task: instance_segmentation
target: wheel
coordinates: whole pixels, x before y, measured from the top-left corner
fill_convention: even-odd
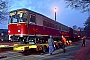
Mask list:
[[[60,43],[58,43],[58,50],[60,47]]]
[[[55,49],[58,49],[58,47],[55,43]]]
[[[43,47],[43,51],[42,49],[43,53],[45,53],[47,52],[47,46],[45,44]]]

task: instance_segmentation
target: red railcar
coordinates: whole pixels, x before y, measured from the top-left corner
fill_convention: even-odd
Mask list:
[[[19,9],[17,10],[11,11],[10,14],[10,20],[8,26],[8,30],[9,40],[17,40],[26,42],[28,40],[33,39],[35,39],[33,38],[38,39],[38,37],[39,37],[43,39],[44,38],[45,39],[49,37],[51,35],[54,37],[52,38],[59,39],[61,38],[61,34],[62,35],[68,38],[72,39],[74,37],[73,33],[73,29],[69,27],[55,21],[43,15],[27,9]]]
[[[54,37],[56,36],[60,37],[61,35],[60,30],[56,29],[51,27],[45,26],[44,25],[43,19],[46,18],[44,16],[38,13],[31,11],[27,9],[18,9],[20,10],[15,10],[10,12],[10,21],[8,25],[8,30],[9,40],[13,40],[14,38],[14,40],[28,38],[32,36],[33,37],[38,36],[42,37],[40,36],[46,36],[44,37],[48,36],[47,37],[51,35]]]
[[[57,47],[58,47],[60,43],[59,41],[61,40],[61,36],[63,35],[64,36],[68,39],[73,39],[74,35],[73,34],[73,29],[60,23],[53,20],[43,15],[27,9],[20,9],[12,11],[10,13],[10,20],[8,26],[8,30],[9,40],[14,41],[18,40],[19,41],[22,43],[27,44],[25,45],[16,45],[14,46],[14,50],[25,50],[35,48],[37,51],[42,50],[43,50],[43,47],[46,48],[44,47],[48,48],[48,46],[47,41],[49,36],[52,35],[55,41],[56,48]]]

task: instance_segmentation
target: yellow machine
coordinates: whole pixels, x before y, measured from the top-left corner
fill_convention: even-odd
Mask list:
[[[14,44],[13,50],[16,51],[24,51],[31,50],[32,49],[36,51],[40,51],[44,52],[48,51],[48,47],[49,47],[47,42],[45,43],[40,43],[40,42],[38,43],[34,43],[35,40],[32,41],[31,39],[28,44]],[[60,47],[60,43],[62,42],[58,41],[54,41],[55,45],[55,47],[54,45],[55,49],[59,48]]]
[[[32,49],[37,51],[41,51],[49,49],[48,48],[48,44],[47,43],[45,44],[14,44],[13,50],[16,51],[24,51]]]

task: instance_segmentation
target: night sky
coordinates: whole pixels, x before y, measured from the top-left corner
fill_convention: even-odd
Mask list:
[[[86,13],[82,13],[78,10],[75,10],[70,8],[66,8],[66,5],[64,0],[5,0],[9,2],[9,7],[10,5],[9,10],[9,11],[22,8],[26,8],[39,13],[44,15],[54,20],[54,8],[56,7],[58,9],[57,12],[57,20],[55,20],[61,23],[70,27],[74,26],[75,25],[79,27],[83,27],[83,23],[84,23],[88,16],[88,14]],[[0,28],[7,28],[8,27],[6,23],[9,23],[7,21],[2,24],[1,23],[2,27],[1,25]]]

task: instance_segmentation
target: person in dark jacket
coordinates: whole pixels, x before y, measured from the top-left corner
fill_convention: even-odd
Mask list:
[[[54,41],[51,35],[50,38],[48,40],[49,49],[49,53],[51,56],[54,51]]]
[[[82,39],[83,41],[82,46],[86,47],[85,46],[85,42],[86,38],[85,35]]]

